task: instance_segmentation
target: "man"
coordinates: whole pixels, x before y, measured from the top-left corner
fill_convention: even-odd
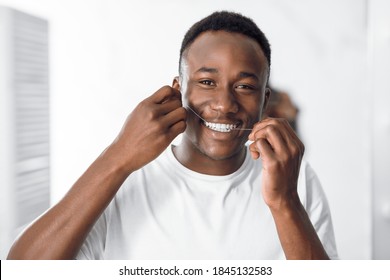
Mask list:
[[[217,12],[195,24],[186,34],[180,51],[179,76],[174,79],[172,87],[165,86],[139,104],[129,116],[122,130],[116,139],[86,171],[61,201],[31,225],[15,243],[8,258],[55,259],[282,259],[324,259],[337,257],[329,208],[317,178],[309,166],[302,159],[304,147],[286,121],[281,119],[260,119],[270,94],[267,84],[270,68],[270,49],[266,37],[251,20],[238,14],[226,12]],[[177,146],[170,146],[171,141],[183,131],[182,143]],[[245,145],[248,139],[254,142],[249,147]]]

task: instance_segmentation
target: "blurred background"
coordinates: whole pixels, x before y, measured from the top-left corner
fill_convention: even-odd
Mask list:
[[[390,1],[382,0],[245,0],[139,1],[117,0],[0,0],[0,242],[0,258],[4,259],[13,240],[22,227],[59,200],[91,163],[116,136],[129,113],[142,100],[166,84],[170,85],[177,72],[179,48],[185,32],[195,22],[216,10],[229,10],[239,12],[252,18],[269,38],[272,49],[271,84],[279,94],[274,101],[283,103],[306,147],[306,157],[318,174],[328,197],[333,217],[337,245],[341,259],[390,259],[390,106]]]

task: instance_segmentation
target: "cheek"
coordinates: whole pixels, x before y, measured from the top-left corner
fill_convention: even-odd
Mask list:
[[[212,97],[210,93],[205,92],[201,92],[201,90],[190,84],[186,93],[185,98],[189,105],[196,106],[205,106],[203,105],[211,101]]]
[[[259,121],[261,118],[261,117],[263,110],[262,111],[263,103],[258,98],[254,98],[249,100],[249,99],[244,102],[241,103],[243,108],[248,116],[251,122],[255,123]]]

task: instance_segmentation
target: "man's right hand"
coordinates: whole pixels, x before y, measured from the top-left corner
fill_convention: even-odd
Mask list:
[[[128,117],[121,131],[115,140],[109,147],[107,151],[117,159],[126,173],[130,173],[140,168],[153,160],[160,155],[173,140],[178,135],[184,131],[186,127],[186,119],[187,111],[182,107],[181,94],[178,90],[168,86],[164,86],[152,95],[141,102]]]
[[[177,135],[186,129],[186,111],[182,106],[180,92],[176,89],[165,86],[139,104],[130,115],[117,138],[91,165],[77,181],[61,201],[54,206],[28,227],[24,232],[15,242],[8,255],[8,259],[75,259],[84,241],[92,227],[114,196],[128,175],[154,159],[165,149]]]

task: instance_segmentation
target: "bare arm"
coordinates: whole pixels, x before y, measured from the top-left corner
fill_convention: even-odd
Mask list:
[[[252,157],[256,159],[261,157],[263,162],[262,183],[262,194],[265,201],[272,213],[282,247],[287,259],[329,259],[317,234],[298,196],[297,189],[297,185],[300,166],[304,151],[304,147],[302,143],[285,120],[279,119],[266,119],[256,124],[248,139],[254,141],[250,146]]]
[[[8,259],[74,259],[88,233],[102,212],[107,206],[126,177],[126,174],[117,167],[110,157],[107,149],[88,169],[74,185],[64,198],[56,205],[43,215],[25,231],[21,237],[15,242],[8,255]]]
[[[121,132],[115,140],[95,161],[72,187],[63,199],[39,218],[14,242],[7,259],[74,259],[88,234],[94,224],[113,198],[120,187],[129,174],[156,158],[171,142],[178,134],[184,131],[185,127],[186,110],[182,107],[180,93],[171,87],[165,86],[138,105],[128,118]]]
[[[312,260],[319,259],[323,260],[329,258],[323,247],[323,246],[306,212],[300,201],[291,202],[291,205],[285,205],[277,209],[270,209],[273,216],[281,243],[287,259],[303,259],[307,260],[314,259]]]

